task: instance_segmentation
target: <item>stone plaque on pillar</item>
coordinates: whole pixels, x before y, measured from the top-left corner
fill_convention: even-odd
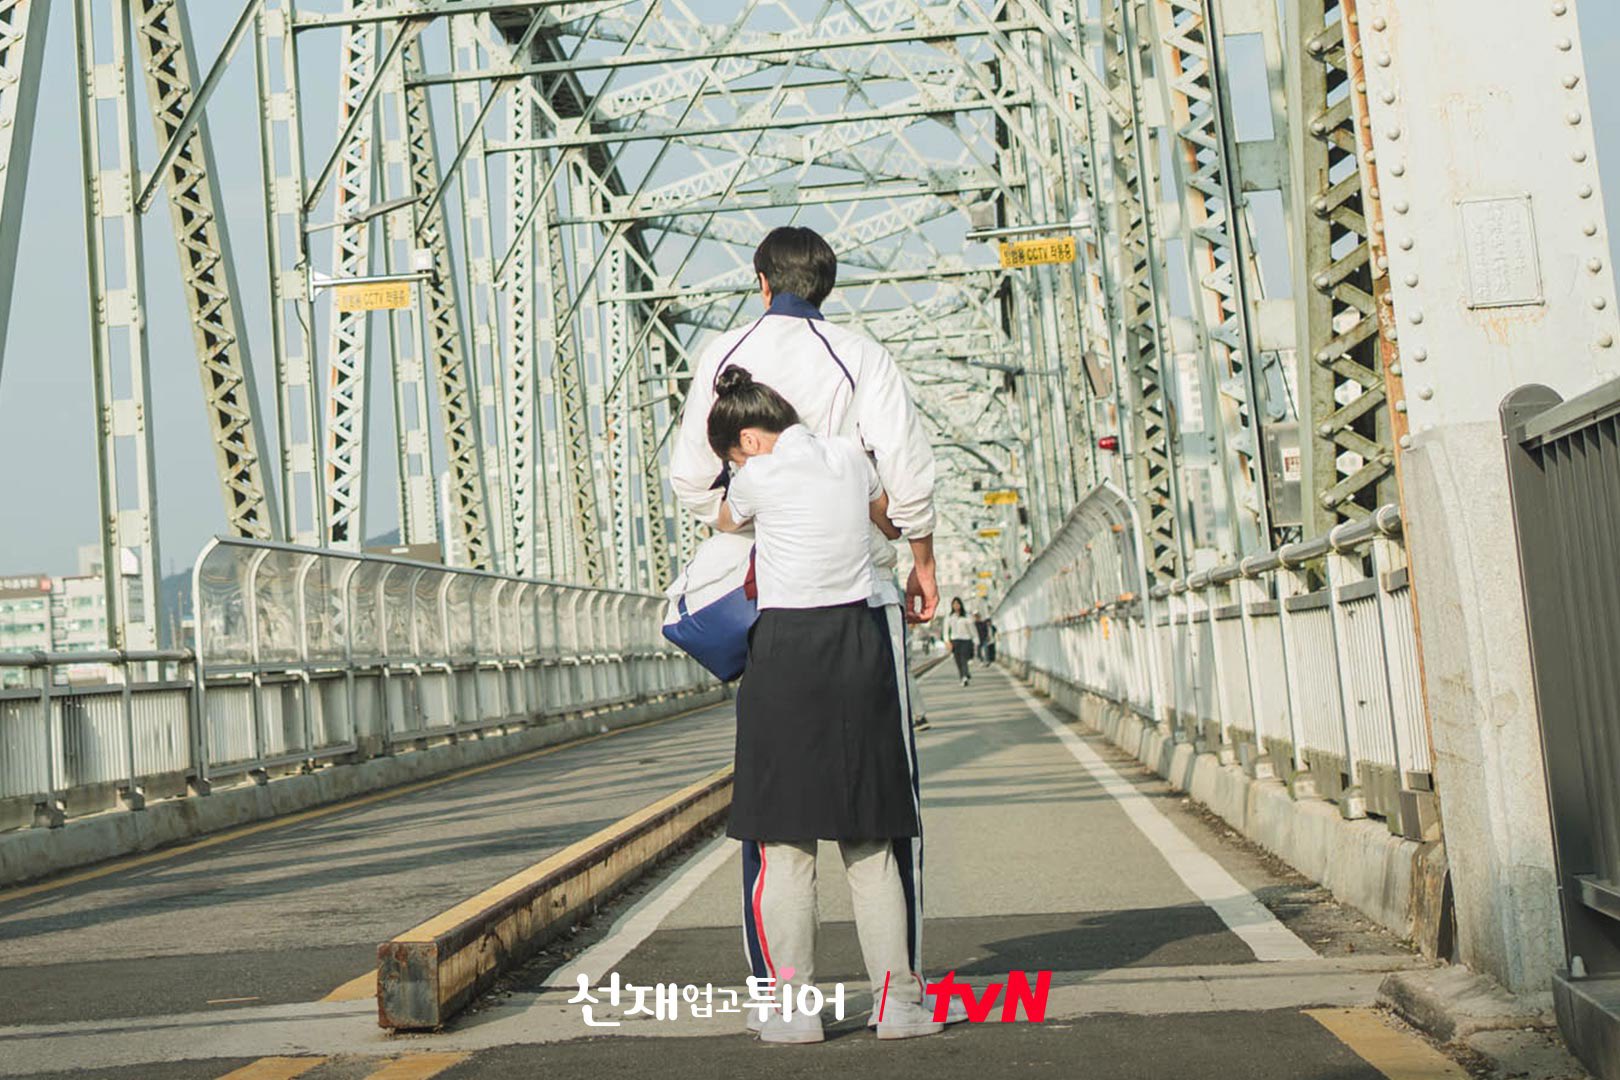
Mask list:
[[[1468,305],[1471,309],[1539,305],[1544,301],[1530,196],[1521,196],[1463,200],[1458,203],[1464,240],[1469,290]]]

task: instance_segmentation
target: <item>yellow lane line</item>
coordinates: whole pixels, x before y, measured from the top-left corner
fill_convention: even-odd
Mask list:
[[[1397,1030],[1386,1023],[1377,1011],[1370,1009],[1314,1009],[1305,1011],[1347,1047],[1390,1080],[1468,1080],[1468,1073],[1459,1065],[1416,1036]]]
[[[246,1065],[223,1076],[219,1080],[292,1080],[324,1063],[328,1059],[324,1057],[267,1057]]]
[[[192,842],[144,854],[111,861],[92,869],[34,884],[0,891],[0,905],[170,859],[251,836],[360,808],[511,766],[621,734],[676,720],[700,712],[724,706],[725,702],[700,706],[678,713],[545,747],[513,757],[472,767],[449,774],[215,834]]]
[[[324,1002],[345,1002],[362,1000],[375,997],[377,989],[377,973],[374,968],[342,984],[320,1000]]]
[[[426,1080],[469,1058],[469,1053],[431,1052],[410,1055],[393,1060],[366,1076],[366,1080]]]

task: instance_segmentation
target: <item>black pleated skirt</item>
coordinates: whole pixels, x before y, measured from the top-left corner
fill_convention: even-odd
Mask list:
[[[908,757],[909,732],[902,714],[892,646],[884,610],[861,603],[831,607],[763,610],[750,634],[748,660],[736,697],[737,722],[734,793],[727,830],[729,837],[761,841],[868,840],[918,835],[918,824]]]

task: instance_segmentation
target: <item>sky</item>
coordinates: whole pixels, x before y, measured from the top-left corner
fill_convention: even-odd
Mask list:
[[[0,573],[76,573],[78,546],[97,542],[94,424],[71,3],[54,3],[17,265],[11,319],[0,380]],[[166,203],[160,198],[145,223],[148,330],[163,573],[189,565],[208,537],[224,529],[224,516]],[[210,106],[209,115],[264,422],[274,427],[268,311],[251,44],[238,52]],[[1610,225],[1620,222],[1620,3],[1586,0],[1579,11]],[[320,33],[302,41],[306,151],[313,169],[335,139],[336,33]],[[189,4],[198,55],[211,63],[240,7],[234,0],[208,0]],[[393,436],[385,379],[378,378],[373,393],[374,448],[386,447]],[[375,448],[369,463],[374,494],[393,491],[393,455]],[[393,526],[393,499],[375,496],[367,532],[375,535]],[[149,168],[157,154],[143,104],[137,111],[142,163]],[[429,47],[428,67],[442,70],[444,60]],[[325,205],[312,216],[317,221],[331,218]]]

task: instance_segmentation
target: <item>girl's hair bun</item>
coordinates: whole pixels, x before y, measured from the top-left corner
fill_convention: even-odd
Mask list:
[[[738,366],[731,366],[720,372],[715,381],[715,391],[718,396],[726,396],[747,390],[755,384],[750,371]]]

